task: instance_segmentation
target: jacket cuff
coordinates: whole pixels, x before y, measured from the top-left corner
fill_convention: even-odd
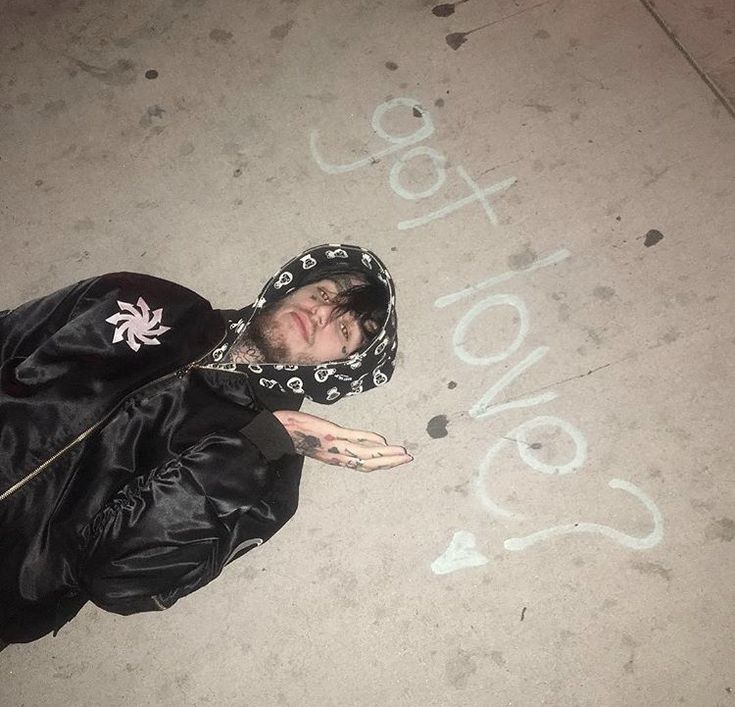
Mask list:
[[[275,461],[284,455],[296,453],[291,438],[285,428],[269,410],[263,410],[245,427],[239,430],[252,444],[256,446],[268,461]]]

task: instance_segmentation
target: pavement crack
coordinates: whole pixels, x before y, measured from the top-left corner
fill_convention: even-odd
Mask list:
[[[530,391],[525,392],[517,398],[533,395],[548,388],[578,379],[587,377],[618,363],[630,358],[630,355],[611,361],[582,373],[567,377],[544,385],[536,388]]]

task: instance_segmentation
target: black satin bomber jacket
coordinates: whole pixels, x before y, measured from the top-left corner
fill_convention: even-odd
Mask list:
[[[204,298],[179,285],[142,274],[115,273],[86,280],[0,315],[0,639],[8,642],[33,640],[63,625],[89,600],[105,610],[125,614],[165,608],[214,579],[227,563],[270,538],[296,511],[302,459],[295,454],[288,436],[269,410],[298,409],[302,398],[253,389],[247,374],[198,368],[197,364],[224,338],[228,313],[214,310]]]

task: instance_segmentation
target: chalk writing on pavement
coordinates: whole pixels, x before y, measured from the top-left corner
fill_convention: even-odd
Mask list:
[[[514,409],[535,407],[551,403],[559,396],[555,390],[542,390],[517,399],[498,401],[501,392],[550,353],[550,346],[539,346],[524,355],[522,349],[531,328],[531,317],[524,299],[513,293],[492,293],[473,304],[461,315],[454,328],[452,342],[453,353],[464,365],[480,367],[494,366],[516,355],[520,359],[493,382],[468,411],[471,418],[480,421]],[[395,194],[408,201],[418,201],[437,196],[447,180],[447,157],[437,149],[419,144],[431,137],[435,129],[431,114],[414,98],[398,97],[380,104],[374,111],[371,121],[372,131],[386,142],[386,146],[359,160],[345,163],[325,158],[321,135],[315,130],[309,135],[312,157],[321,170],[332,175],[349,173],[388,157],[395,157],[389,173],[389,185]],[[490,517],[507,523],[525,518],[522,513],[499,504],[492,495],[492,473],[497,455],[506,445],[515,444],[519,458],[529,470],[546,475],[563,475],[581,472],[587,460],[588,443],[582,431],[566,419],[549,415],[531,418],[502,435],[490,446],[471,478],[475,495]],[[551,526],[521,537],[509,537],[504,542],[505,550],[516,552],[559,536],[574,534],[597,534],[629,549],[642,550],[656,546],[663,537],[663,518],[654,501],[638,486],[624,479],[613,478],[607,483],[610,488],[631,496],[647,510],[653,520],[650,532],[642,537],[627,534],[610,526],[581,520],[577,522]],[[510,188],[517,181],[513,176],[483,187],[476,183],[462,166],[453,168],[467,187],[466,195],[416,217],[398,222],[397,228],[404,231],[417,228],[447,217],[471,205],[479,205],[493,228],[499,228],[499,220],[489,198]],[[504,348],[480,355],[469,351],[465,344],[477,318],[490,308],[508,307],[514,310],[517,329],[513,338]],[[438,308],[449,307],[520,276],[528,277],[540,269],[561,264],[572,255],[567,249],[562,248],[537,259],[526,268],[491,276],[476,284],[438,298],[433,305]],[[430,566],[434,574],[446,574],[459,569],[484,565],[489,561],[476,547],[475,536],[466,529],[455,532],[447,548]],[[560,464],[545,463],[535,452],[540,446],[531,441],[534,431],[553,429],[567,436],[574,450],[570,459]],[[408,189],[401,177],[410,161],[418,158],[429,161],[433,170],[433,183],[419,191]],[[407,110],[422,123],[412,132],[404,135],[389,133],[384,126],[384,117],[393,110]],[[619,493],[612,497],[622,502],[625,497]]]

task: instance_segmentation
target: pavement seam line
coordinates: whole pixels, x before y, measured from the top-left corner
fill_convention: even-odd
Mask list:
[[[658,24],[691,66],[733,118],[735,118],[735,108],[727,97],[719,87],[709,76],[679,40],[672,28],[668,25],[649,0],[638,0],[654,19]]]

